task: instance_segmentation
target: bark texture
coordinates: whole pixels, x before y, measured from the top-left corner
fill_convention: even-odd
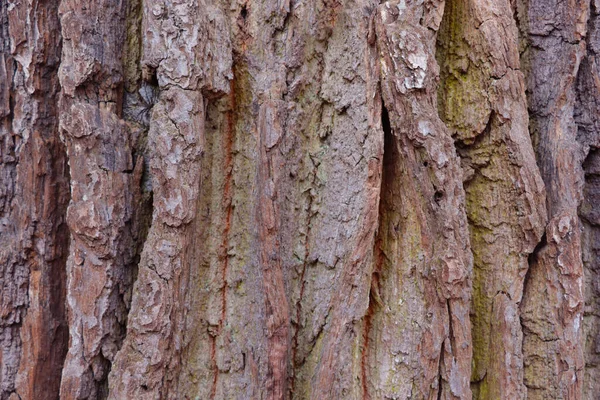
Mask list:
[[[472,386],[475,398],[525,398],[526,389],[523,383],[523,336],[519,313],[529,256],[540,240],[546,221],[544,184],[540,178],[529,136],[524,77],[520,70],[517,27],[509,1],[484,2],[451,0],[446,5],[445,16],[438,46],[438,58],[442,67],[442,83],[439,99],[443,117],[454,138],[463,167],[467,214],[469,221],[471,250],[474,258],[473,292],[471,313],[473,344]]]
[[[58,74],[61,52],[60,26],[57,8],[53,1],[0,3],[0,284],[0,398],[52,399],[57,397],[68,340],[66,309],[66,276],[65,263],[68,253],[69,234],[66,225],[66,209],[69,199],[69,171],[66,150],[59,137],[59,110],[57,106],[60,91]]]
[[[600,388],[600,80],[600,3],[596,0],[141,0],[7,0],[0,3],[0,400],[51,399],[598,399]]]
[[[472,353],[471,328],[469,317],[469,302],[471,295],[472,258],[469,245],[461,167],[450,133],[438,115],[437,104],[438,68],[435,57],[436,34],[442,19],[443,3],[434,1],[426,5],[418,3],[388,2],[379,6],[374,17],[376,41],[380,62],[382,98],[385,105],[386,146],[384,151],[379,233],[377,239],[377,260],[372,283],[370,326],[368,332],[368,351],[365,398],[437,398],[441,399],[470,398],[469,376]]]
[[[561,3],[532,1],[529,5],[523,20],[528,39],[528,46],[525,53],[529,78],[528,96],[531,119],[531,132],[534,139],[540,171],[546,185],[548,222],[544,239],[531,259],[526,289],[521,308],[521,318],[524,329],[524,382],[528,390],[528,398],[536,399],[553,398],[581,398],[584,379],[583,290],[583,272],[581,238],[581,226],[577,211],[582,198],[584,150],[577,138],[578,128],[575,119],[577,92],[577,78],[581,61],[586,55],[586,37],[590,6],[588,2]],[[546,12],[549,6],[556,12],[550,15]],[[596,396],[597,390],[592,390],[587,396]]]

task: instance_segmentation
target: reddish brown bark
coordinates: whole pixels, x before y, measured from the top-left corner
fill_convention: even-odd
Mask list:
[[[0,4],[0,248],[0,362],[0,399],[21,398],[52,399],[57,397],[60,381],[60,373],[67,348],[68,335],[65,308],[65,263],[69,241],[65,221],[65,211],[69,198],[67,155],[59,137],[57,100],[59,89],[57,72],[60,60],[60,35],[49,34],[58,31],[59,24],[56,3],[47,1]]]
[[[380,399],[537,399],[594,399],[600,389],[598,240],[600,80],[596,63],[598,9],[597,1],[509,0],[340,1],[104,0],[0,1],[0,399]]]

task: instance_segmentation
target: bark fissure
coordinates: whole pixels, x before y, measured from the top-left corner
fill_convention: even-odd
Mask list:
[[[470,325],[467,317],[469,308],[471,269],[466,217],[463,206],[462,175],[450,134],[439,117],[436,105],[437,67],[435,60],[435,44],[442,11],[430,5],[425,9],[419,4],[388,2],[378,6],[375,28],[381,66],[381,83],[383,100],[389,113],[390,127],[393,134],[386,137],[384,165],[378,238],[383,258],[380,280],[381,303],[385,305],[373,318],[373,345],[370,363],[373,389],[372,395],[377,397],[462,398],[471,396],[466,377],[470,369]],[[449,339],[451,322],[457,342],[469,344],[453,347]],[[383,337],[390,347],[382,346]],[[455,304],[448,311],[449,301]],[[441,234],[446,229],[453,234]],[[437,224],[443,220],[444,226]]]
[[[379,200],[379,206],[377,230],[373,252],[374,264],[370,281],[369,298],[368,305],[363,319],[364,329],[362,333],[361,366],[360,365],[362,388],[362,399],[371,399],[370,388],[372,378],[370,375],[372,367],[370,357],[370,352],[371,342],[373,340],[371,329],[372,331],[373,316],[377,313],[385,310],[385,306],[381,298],[380,289],[380,278],[384,264],[385,255],[381,240],[378,236],[378,232],[385,223],[381,218],[386,214],[389,197],[393,190],[393,180],[394,175],[393,166],[396,162],[393,158],[399,155],[393,148],[394,144],[394,134],[391,127],[388,111],[383,100],[384,99],[378,99],[381,104],[380,117],[381,119],[380,124],[383,135],[383,144],[381,182],[378,196]],[[379,81],[378,86],[377,93],[379,93]]]
[[[304,361],[299,362],[297,354],[299,342],[299,336],[302,325],[302,303],[304,296],[306,283],[305,280],[306,271],[309,265],[311,228],[313,215],[313,206],[314,198],[311,192],[314,190],[315,180],[315,176],[313,173],[311,185],[307,190],[308,195],[307,212],[305,228],[305,236],[304,251],[301,271],[300,274],[300,289],[298,298],[296,302],[295,328],[292,340],[292,368],[290,372],[290,385],[289,383],[290,398],[293,396],[296,377],[296,370],[301,366]]]
[[[228,271],[230,254],[229,253],[230,241],[229,243],[233,212],[233,149],[238,109],[236,103],[235,77],[236,73],[234,68],[233,73],[233,77],[230,83],[230,91],[228,96],[229,104],[229,108],[226,118],[226,131],[224,148],[224,168],[225,172],[223,194],[223,199],[225,211],[225,218],[222,235],[222,241],[220,251],[222,260],[220,277],[221,281],[221,313],[217,330],[211,337],[211,360],[213,364],[214,374],[211,391],[211,399],[215,398],[220,372],[217,365],[216,355],[217,335],[223,334],[223,327],[226,323],[227,313]]]
[[[443,399],[443,395],[442,384],[444,373],[444,366],[445,346],[445,342],[443,342],[441,347],[440,354],[439,366],[437,380],[437,400],[441,400]]]

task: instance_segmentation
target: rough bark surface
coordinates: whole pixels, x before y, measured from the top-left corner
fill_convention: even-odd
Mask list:
[[[532,134],[536,148],[538,165],[546,186],[548,222],[544,238],[532,256],[521,311],[521,319],[524,332],[523,348],[524,354],[524,381],[530,399],[561,398],[580,398],[582,394],[584,359],[584,340],[582,322],[584,304],[583,291],[583,271],[581,243],[581,226],[578,215],[578,208],[582,198],[583,172],[581,166],[584,160],[582,147],[577,138],[577,126],[574,115],[577,94],[576,84],[580,63],[585,54],[589,3],[582,1],[567,3],[535,0],[529,3],[523,19],[528,40],[525,56],[528,68],[528,96]],[[547,13],[548,7],[556,11],[552,14]]]
[[[70,164],[71,200],[67,213],[71,242],[66,268],[70,339],[69,348],[63,369],[60,397],[66,399],[101,399],[106,397],[108,372],[123,338],[133,276],[135,226],[133,226],[134,200],[139,195],[140,167],[134,169],[130,131],[120,116],[122,104],[122,74],[121,51],[125,12],[124,4],[110,1],[91,1],[87,2],[63,0],[59,8],[63,42],[62,59],[59,75],[62,90],[60,102],[60,131],[66,146]]]
[[[474,259],[473,293],[471,315],[473,343],[473,369],[471,379],[475,398],[524,398],[523,371],[522,330],[519,318],[519,305],[523,296],[524,279],[528,270],[528,258],[540,240],[546,221],[544,185],[539,173],[529,135],[524,78],[520,70],[517,27],[510,4],[506,1],[451,0],[447,2],[439,43],[438,56],[442,65],[442,85],[439,98],[442,115],[455,140],[465,176],[466,206],[469,223],[471,249]]]
[[[598,0],[306,0],[7,0],[0,3],[0,400],[49,399],[598,399],[600,384],[600,71],[596,55],[600,50]]]
[[[66,277],[65,262],[68,252],[69,235],[65,223],[66,206],[69,200],[68,172],[66,151],[59,138],[57,101],[59,94],[58,70],[61,50],[60,29],[57,6],[53,1],[0,3],[0,296],[0,398],[52,399],[57,397],[68,340],[66,313]]]
[[[372,285],[368,351],[365,398],[436,398],[441,399],[470,398],[469,376],[472,352],[469,307],[471,292],[472,257],[470,252],[460,163],[450,134],[438,115],[437,104],[438,67],[435,59],[436,35],[443,15],[443,2],[407,3],[401,1],[384,3],[378,7],[374,20],[380,67],[386,133],[376,265]]]

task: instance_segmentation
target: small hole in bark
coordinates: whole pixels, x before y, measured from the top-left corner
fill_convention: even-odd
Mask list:
[[[246,20],[248,13],[247,6],[244,4],[241,10],[241,12],[240,14],[243,19]]]
[[[148,386],[144,384],[142,384],[141,387],[143,390],[148,390]]]
[[[148,66],[144,69],[143,74],[144,79],[148,84],[149,85],[154,87],[158,87],[159,85],[158,81],[156,68],[153,68]]]
[[[383,106],[382,104],[381,120],[382,124],[382,128],[384,132],[384,136],[387,137],[391,136],[392,132],[391,127],[388,110],[387,109],[384,104]]]
[[[382,197],[385,190],[390,184],[389,180],[393,180],[394,172],[394,167],[396,159],[394,138],[389,117],[389,113],[382,100],[381,120],[381,124],[383,132],[384,145],[382,165],[383,168],[382,175],[381,189]]]
[[[428,167],[429,164],[428,161],[424,161],[422,165],[425,167]]]
[[[439,190],[437,190],[434,195],[434,200],[438,203],[440,202],[444,195],[443,191]]]

